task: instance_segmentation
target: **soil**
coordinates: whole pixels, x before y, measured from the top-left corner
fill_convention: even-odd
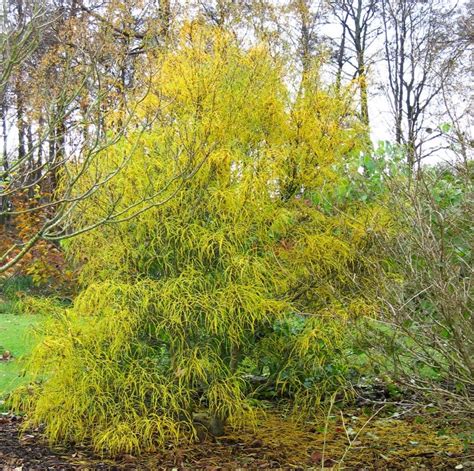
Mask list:
[[[376,470],[446,470],[453,469],[474,470],[474,460],[467,444],[462,439],[464,432],[469,433],[469,425],[463,421],[457,421],[458,430],[446,432],[446,422],[438,422],[431,417],[428,425],[416,414],[400,416],[393,412],[383,417],[364,416],[360,409],[334,414],[327,427],[320,421],[301,425],[280,414],[274,413],[263,415],[256,429],[236,431],[218,439],[208,437],[202,443],[185,444],[180,447],[138,457],[124,455],[114,460],[104,459],[96,456],[85,447],[62,447],[50,448],[43,439],[39,429],[20,433],[21,417],[6,414],[0,415],[0,471],[81,470],[98,470],[221,469],[254,469],[258,468]]]

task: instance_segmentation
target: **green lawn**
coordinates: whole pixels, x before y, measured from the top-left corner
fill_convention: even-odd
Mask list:
[[[16,314],[0,312],[0,357],[4,351],[9,351],[13,355],[13,359],[8,361],[0,361],[0,399],[25,380],[21,375],[21,368],[19,359],[33,347],[34,339],[30,333],[33,327],[42,320],[42,316],[34,315]]]

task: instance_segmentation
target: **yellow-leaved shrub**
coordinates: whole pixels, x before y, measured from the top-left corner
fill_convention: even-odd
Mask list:
[[[178,48],[159,57],[149,93],[140,105],[140,118],[150,123],[145,132],[131,130],[115,145],[104,151],[78,180],[87,189],[87,181],[114,169],[117,161],[126,161],[121,171],[90,198],[78,204],[70,223],[84,226],[123,207],[122,222],[102,226],[71,241],[67,251],[82,265],[81,292],[71,308],[52,322],[45,337],[33,354],[29,368],[39,382],[17,397],[16,402],[27,413],[28,425],[42,423],[51,441],[90,442],[96,450],[112,454],[155,449],[168,442],[194,437],[196,414],[206,410],[216,432],[226,423],[235,426],[252,423],[255,407],[250,371],[262,370],[279,392],[307,402],[319,396],[327,385],[313,371],[322,371],[343,346],[345,325],[352,316],[372,307],[362,287],[371,282],[371,272],[359,249],[365,244],[368,228],[376,226],[376,216],[358,220],[356,209],[349,215],[323,212],[311,196],[338,182],[338,166],[357,155],[365,138],[346,96],[335,95],[309,74],[294,98],[285,84],[284,66],[271,56],[265,45],[246,50],[224,31],[191,24],[184,27]]]

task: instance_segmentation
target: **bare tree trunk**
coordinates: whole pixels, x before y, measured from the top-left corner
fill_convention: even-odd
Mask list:
[[[16,115],[17,121],[18,143],[17,157],[20,162],[24,160],[26,155],[25,136],[25,130],[26,128],[24,114],[24,105],[23,96],[18,83],[17,82],[16,95],[16,99],[17,111]]]
[[[342,27],[343,29],[339,45],[337,57],[337,61],[336,84],[336,88],[339,93],[341,86],[343,69],[344,65],[344,59],[346,44],[346,36],[347,22],[349,14],[347,12],[344,19],[342,22]]]
[[[2,175],[7,175],[9,170],[8,153],[8,147],[7,124],[7,107],[4,102],[0,107],[0,111],[2,126]]]
[[[347,63],[355,69],[352,75],[352,79],[358,79],[359,83],[360,113],[361,121],[369,128],[368,84],[367,79],[368,68],[367,57],[368,43],[375,38],[379,34],[377,29],[371,23],[376,11],[376,2],[373,0],[359,0],[355,1],[343,0],[333,0],[332,5],[332,9],[333,13],[338,20],[343,30],[339,46],[339,50],[337,58],[337,66],[336,85],[339,89],[345,63],[344,58],[344,53],[346,49],[346,41],[349,41],[349,51],[352,51],[353,57],[355,64],[348,61]]]
[[[160,32],[163,42],[166,42],[169,36],[171,28],[171,7],[170,0],[160,0],[159,15],[160,16],[161,30]]]
[[[368,88],[366,74],[366,68],[363,53],[362,51],[358,56],[358,74],[360,79],[359,82],[360,99],[361,119],[364,124],[369,128],[370,123],[369,119],[368,96]]]
[[[0,110],[2,126],[2,157],[1,161],[2,167],[0,177],[0,183],[8,178],[9,171],[7,133],[7,108],[5,104],[6,103],[2,103]],[[0,224],[3,225],[7,223],[7,217],[6,213],[8,209],[8,196],[0,196]]]

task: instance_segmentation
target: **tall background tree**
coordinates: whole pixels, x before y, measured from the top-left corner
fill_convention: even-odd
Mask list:
[[[384,0],[381,4],[381,12],[384,34],[384,51],[387,70],[387,89],[394,118],[395,141],[406,148],[408,165],[414,169],[430,151],[429,144],[433,139],[430,131],[437,126],[431,119],[436,100],[445,84],[452,78],[458,54],[458,50],[450,40],[454,29],[455,8],[437,0],[421,2],[414,0],[404,0],[400,1]]]
[[[379,36],[379,29],[376,22],[377,2],[373,0],[359,0],[355,1],[345,0],[331,1],[331,10],[342,28],[342,33],[338,41],[336,54],[337,68],[336,82],[339,86],[343,74],[348,66],[351,70],[351,77],[358,80],[360,95],[360,113],[362,122],[369,128],[368,83],[369,67],[375,58],[369,56],[371,47]]]

